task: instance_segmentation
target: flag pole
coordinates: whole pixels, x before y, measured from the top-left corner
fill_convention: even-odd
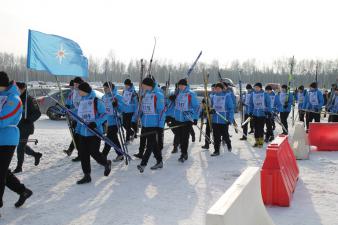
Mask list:
[[[27,119],[27,105],[28,91],[28,83],[29,79],[28,76],[29,70],[27,67],[26,74],[26,92],[25,96],[26,94],[25,99],[25,113],[24,118]]]

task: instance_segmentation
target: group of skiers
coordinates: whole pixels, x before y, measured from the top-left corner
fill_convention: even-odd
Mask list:
[[[139,152],[133,156],[141,160],[137,168],[143,174],[152,152],[156,160],[156,164],[149,168],[155,170],[163,167],[162,149],[165,130],[171,130],[174,135],[172,154],[177,153],[180,148],[178,161],[184,163],[188,158],[189,140],[191,133],[194,141],[195,137],[192,126],[196,126],[205,137],[205,144],[202,148],[208,149],[211,143],[214,147],[214,151],[210,156],[219,156],[222,143],[231,153],[232,147],[229,131],[229,126],[234,126],[239,131],[234,115],[238,107],[232,84],[221,81],[212,85],[212,91],[205,96],[203,100],[199,103],[196,93],[190,89],[187,79],[182,79],[177,82],[175,90],[170,92],[167,86],[161,88],[153,77],[147,76],[140,84],[138,94],[130,78],[124,81],[125,86],[121,95],[112,82],[108,81],[103,84],[104,94],[101,99],[93,88],[80,77],[74,78],[70,83],[71,92],[64,102],[66,115],[72,138],[69,148],[64,151],[69,157],[75,148],[79,154],[72,161],[79,161],[84,175],[76,184],[83,184],[91,182],[91,172],[90,157],[104,167],[104,175],[108,176],[111,171],[112,162],[108,156],[112,146],[115,150],[116,156],[113,162],[128,161],[128,151],[127,146],[136,138],[140,138]],[[28,95],[26,84],[10,82],[6,72],[0,72],[0,204],[1,208],[5,185],[20,195],[19,201],[14,205],[19,208],[33,193],[21,183],[14,174],[21,172],[25,153],[33,156],[35,165],[39,164],[42,154],[33,151],[27,144],[28,137],[34,132],[34,123],[41,115],[35,99]],[[270,142],[274,139],[275,121],[281,126],[284,134],[288,134],[288,117],[297,101],[298,109],[299,120],[303,121],[306,114],[306,127],[312,120],[319,122],[322,108],[324,104],[324,98],[316,83],[311,83],[308,91],[301,85],[294,94],[287,85],[282,85],[279,93],[275,93],[271,86],[267,85],[264,90],[262,83],[256,83],[253,87],[248,83],[246,87],[247,93],[239,97],[240,109],[243,113],[242,136],[240,140],[247,140],[248,134],[254,133],[255,141],[254,147],[262,148],[264,142]],[[338,87],[333,85],[330,97],[327,101],[326,108],[330,116],[329,121],[338,122]],[[17,168],[12,172],[8,169],[16,147],[18,160]],[[102,138],[93,131],[103,134],[114,144],[106,143],[102,151],[100,149]],[[200,127],[197,121],[201,118],[202,123]],[[206,124],[205,133],[202,127]]]

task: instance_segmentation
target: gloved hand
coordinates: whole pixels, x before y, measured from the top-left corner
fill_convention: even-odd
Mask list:
[[[202,101],[202,104],[206,104],[206,103],[205,99],[202,99],[201,103]]]
[[[193,123],[193,125],[197,125],[198,121],[195,119]]]
[[[171,95],[170,97],[169,95],[169,100],[174,102],[176,100],[176,96],[175,95]]]
[[[215,109],[210,109],[209,113],[211,114],[215,114],[216,113]]]
[[[253,117],[253,113],[249,113],[249,115],[248,113],[249,117]]]
[[[94,122],[90,122],[88,125],[89,128],[94,129],[97,127],[96,123]]]
[[[112,105],[115,109],[118,105],[117,99],[115,99],[112,101]]]
[[[284,108],[285,111],[288,107],[288,104],[284,104],[283,108]]]

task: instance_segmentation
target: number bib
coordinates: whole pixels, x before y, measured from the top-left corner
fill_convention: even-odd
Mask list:
[[[129,91],[124,91],[123,96],[123,100],[125,104],[129,105],[130,104],[133,93]]]
[[[113,115],[114,114],[114,110],[112,104],[113,97],[106,97],[104,98],[105,110],[106,114],[111,115]]]
[[[304,100],[304,96],[303,93],[298,93],[298,103],[302,104]]]
[[[95,119],[94,104],[94,100],[92,99],[88,100],[82,100],[79,105],[78,110],[78,116],[85,120],[87,122],[93,122]]]
[[[280,101],[282,105],[284,105],[286,100],[286,93],[280,93]]]
[[[275,95],[270,95],[271,106],[273,109],[275,100]]]
[[[259,94],[254,93],[253,96],[253,98],[254,108],[260,110],[264,110],[265,108],[264,93],[257,93]]]
[[[225,108],[225,104],[226,96],[213,96],[213,105],[214,109],[218,112],[226,112]]]
[[[6,102],[7,100],[7,96],[0,96],[0,113],[2,110],[3,106]]]
[[[74,90],[72,94],[72,101],[75,108],[78,109],[81,101],[81,96],[79,94],[78,90]]]
[[[154,115],[155,113],[155,104],[154,102],[155,94],[147,94],[143,97],[142,102],[142,110],[144,114],[149,115]]]
[[[309,100],[312,106],[317,106],[319,103],[318,99],[317,92],[309,92]]]
[[[180,111],[188,111],[188,107],[189,103],[188,96],[190,95],[186,94],[180,94],[177,98],[175,104],[175,108]]]

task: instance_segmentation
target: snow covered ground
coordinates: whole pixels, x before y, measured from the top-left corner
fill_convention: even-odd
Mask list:
[[[209,152],[200,150],[203,143],[197,142],[190,144],[188,161],[182,164],[177,161],[179,155],[170,153],[172,149],[172,131],[165,131],[165,146],[163,150],[165,164],[163,170],[150,171],[149,167],[155,163],[153,156],[144,174],[140,174],[136,168],[140,160],[135,160],[127,167],[122,163],[115,163],[109,177],[103,177],[103,168],[92,160],[92,184],[79,186],[74,183],[82,176],[80,163],[74,163],[61,152],[69,146],[70,138],[65,121],[50,121],[44,115],[36,124],[36,132],[32,138],[39,138],[39,144],[33,147],[44,154],[40,166],[34,167],[32,157],[26,156],[23,173],[19,175],[20,179],[30,188],[34,191],[34,195],[26,203],[23,208],[15,209],[13,205],[18,197],[15,193],[6,190],[4,198],[4,206],[1,210],[0,224],[28,224],[49,225],[71,224],[162,225],[204,225],[206,212],[248,166],[261,166],[265,156],[265,150],[252,149],[253,137],[247,142],[239,142],[240,135],[235,134],[233,128],[230,128],[233,144],[233,153],[223,152],[220,157],[210,158]],[[309,161],[298,161],[300,169],[300,176],[291,206],[287,208],[269,207],[268,211],[276,225],[315,225],[319,224],[338,225],[338,152],[313,152]],[[138,146],[138,140],[128,147],[131,154],[137,152]],[[11,167],[15,166],[16,158],[14,158]],[[195,127],[197,141],[199,132]],[[109,157],[115,157],[115,153],[111,152]]]

